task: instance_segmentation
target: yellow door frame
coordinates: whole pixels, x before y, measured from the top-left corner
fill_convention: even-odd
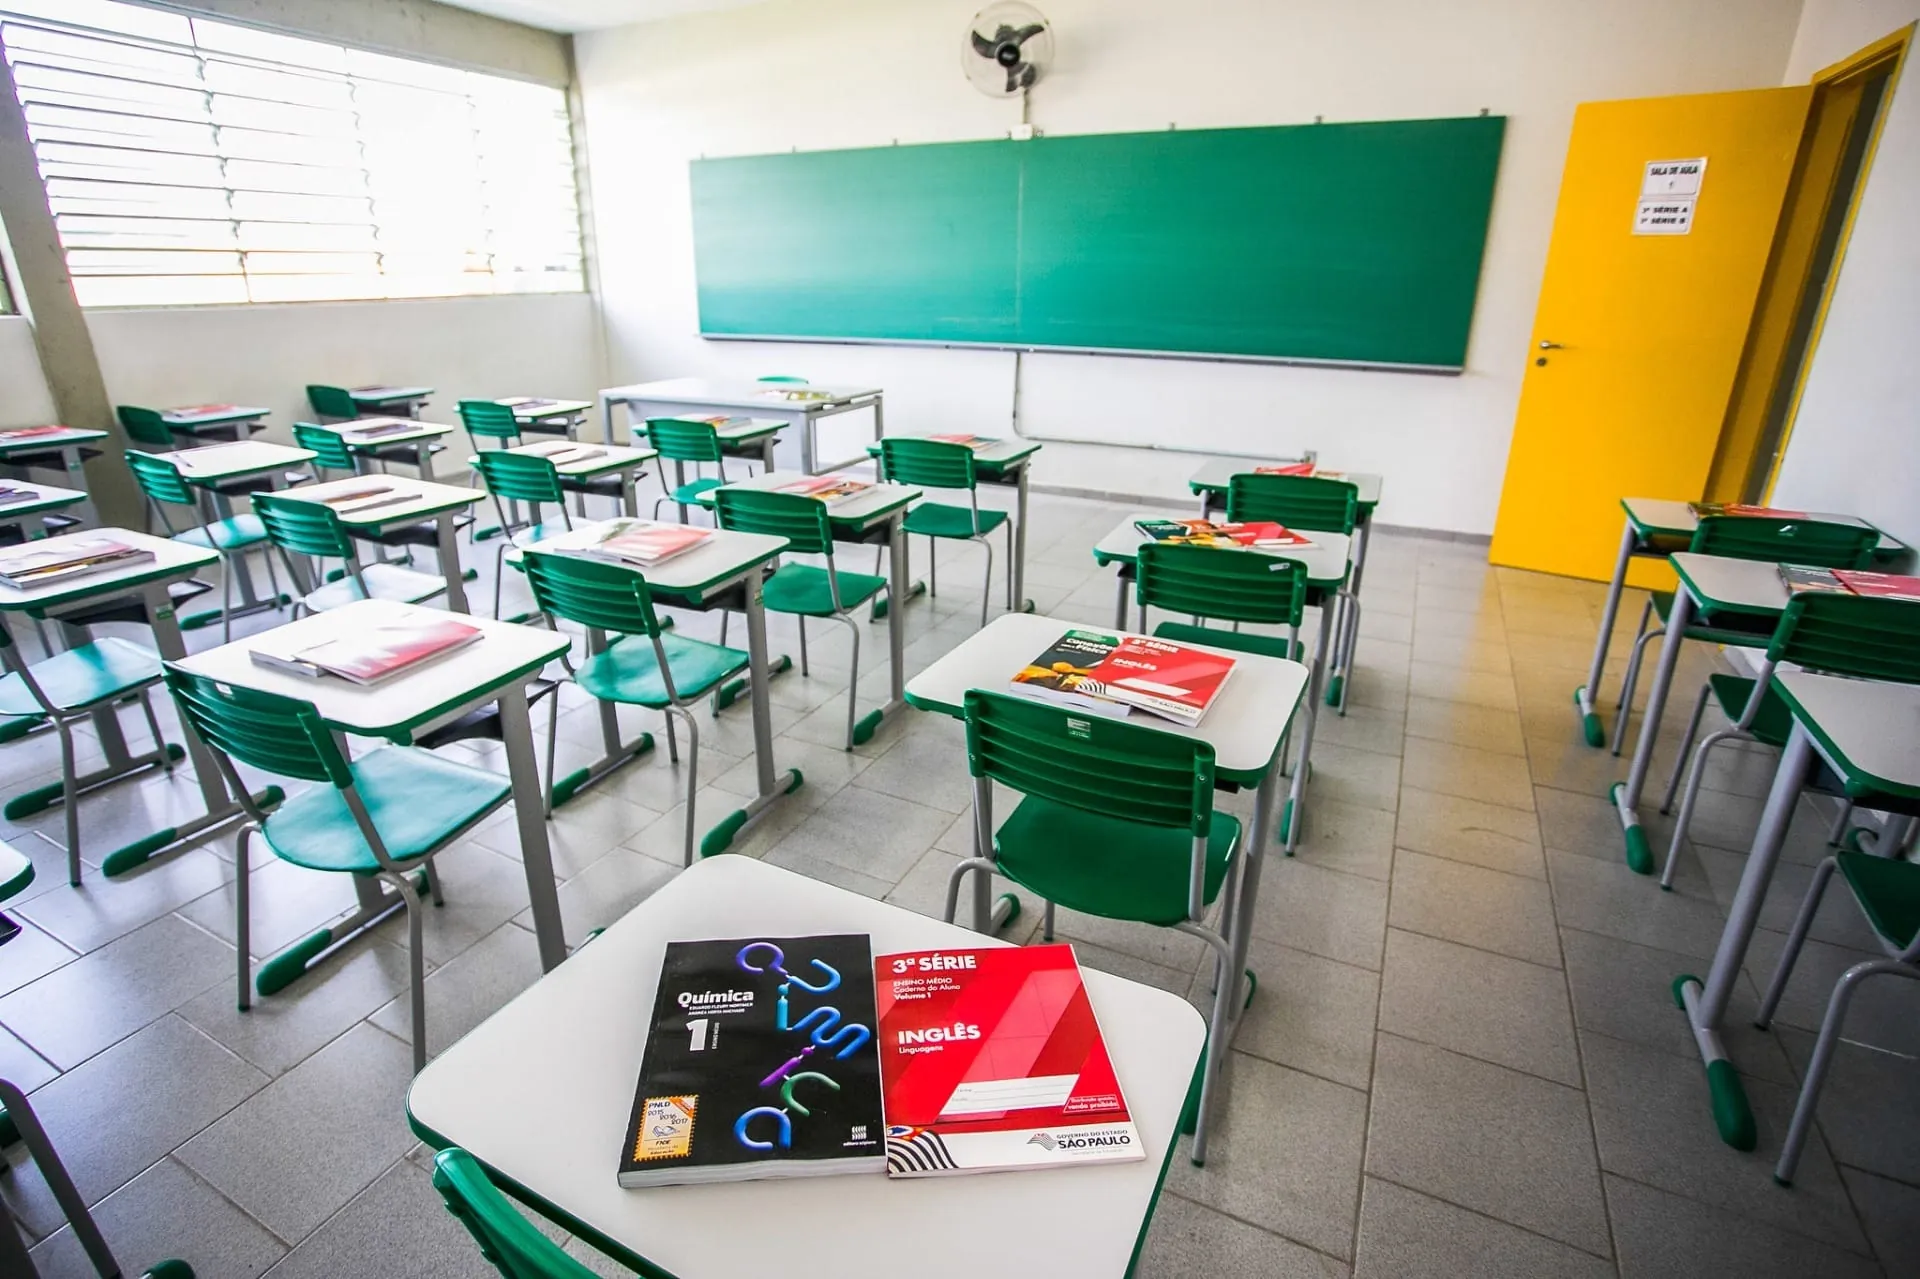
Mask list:
[[[1815,96],[1799,156],[1704,495],[1705,499],[1721,501],[1765,500],[1773,489],[1827,315],[1887,113],[1886,106],[1896,90],[1915,28],[1912,24],[1813,74]],[[1829,216],[1842,159],[1867,79],[1885,73],[1888,83],[1863,156],[1816,309],[1805,334],[1780,433],[1757,494],[1747,492],[1765,437],[1767,422],[1794,349],[1795,333],[1812,279],[1817,246]]]

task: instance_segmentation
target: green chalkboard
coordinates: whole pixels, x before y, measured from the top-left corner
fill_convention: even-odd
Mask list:
[[[965,343],[1458,368],[1463,366],[1504,126],[1502,117],[1099,135],[702,160],[691,170],[701,330],[708,335]]]

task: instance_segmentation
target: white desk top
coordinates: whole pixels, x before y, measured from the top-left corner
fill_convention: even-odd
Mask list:
[[[427,517],[485,500],[486,494],[482,490],[427,481],[401,474],[384,473],[355,476],[286,490],[277,495],[284,498],[321,503],[330,497],[377,488],[389,489],[381,498],[409,495],[409,500],[368,507],[357,511],[350,504],[336,508],[343,523],[350,527],[377,528],[396,523],[421,520]],[[370,504],[378,499],[370,497],[365,500]]]
[[[162,410],[160,415],[164,423],[170,427],[181,428],[249,422],[268,416],[272,410],[266,407],[237,405],[209,405],[176,407]]]
[[[736,444],[743,441],[757,439],[782,430],[789,424],[786,419],[768,418],[756,418],[749,416],[729,414],[702,415],[698,414],[670,415],[676,420],[707,423],[715,426],[718,439],[724,444]],[[709,417],[722,417],[725,424],[711,422]]]
[[[988,444],[973,451],[976,465],[997,469],[1032,456],[1043,448],[1041,443],[1016,436],[995,438]],[[877,441],[868,445],[866,450],[869,455],[877,458],[881,453],[881,443]],[[932,436],[914,436],[901,434],[887,438],[909,438],[932,439]],[[934,440],[934,442],[954,442]]]
[[[216,552],[165,538],[115,527],[74,531],[28,544],[37,549],[57,549],[76,541],[104,538],[154,552],[155,559],[22,590],[0,581],[0,611],[17,611],[49,607],[74,600],[100,597],[128,591],[148,582],[186,576],[219,560]]]
[[[1298,662],[1209,648],[1235,659],[1235,669],[1199,725],[1191,729],[1143,712],[1128,716],[1129,722],[1210,742],[1215,748],[1217,768],[1234,772],[1254,772],[1267,767],[1307,684],[1308,669]],[[1034,614],[1001,615],[907,682],[905,700],[919,708],[959,716],[968,690],[1006,691],[1014,674],[1071,629],[1115,634],[1112,628],[1061,620]]]
[[[187,482],[205,484],[224,479],[279,470],[304,464],[316,457],[312,451],[264,441],[250,439],[210,444],[159,454],[174,463]]]
[[[1190,479],[1189,486],[1196,490],[1213,490],[1223,492],[1228,488],[1234,475],[1253,472],[1262,462],[1246,459],[1216,459],[1208,460]],[[1357,502],[1364,506],[1372,506],[1380,501],[1384,478],[1378,474],[1329,468],[1315,477],[1351,482],[1357,487]]]
[[[109,432],[60,426],[54,430],[29,435],[9,436],[10,431],[41,431],[36,427],[17,427],[0,429],[0,457],[10,453],[62,448],[78,444],[107,438]]]
[[[16,481],[7,481],[15,488],[37,494],[33,498],[0,506],[0,523],[23,516],[68,506],[87,500],[87,492],[44,484]]]
[[[382,404],[425,400],[435,392],[433,387],[406,385],[375,385],[349,388],[349,394],[357,403]]]
[[[1004,943],[750,859],[727,855],[699,861],[430,1063],[410,1087],[408,1116],[423,1139],[459,1145],[500,1175],[570,1218],[575,1229],[687,1279],[737,1279],[833,1275],[869,1279],[909,1273],[920,1279],[961,1279],[1044,1270],[1051,1279],[1115,1279],[1124,1273],[1165,1163],[1206,1030],[1197,1011],[1175,995],[1089,969],[1084,978],[1147,1158],[1102,1166],[894,1181],[879,1173],[622,1190],[615,1177],[666,940],[866,931],[876,954],[959,945],[976,948]]]
[[[1316,531],[1302,531],[1303,535],[1313,540],[1313,546],[1282,551],[1251,548],[1240,552],[1222,549],[1222,553],[1243,553],[1268,554],[1305,563],[1309,580],[1317,585],[1340,583],[1347,571],[1351,549],[1351,538],[1344,534]],[[1180,520],[1194,518],[1190,511],[1183,513],[1136,512],[1126,517],[1095,545],[1094,554],[1103,562],[1114,560],[1132,560],[1137,554],[1138,548],[1150,540],[1137,529],[1134,521],[1146,519]]]
[[[1683,552],[1677,552],[1669,558],[1695,598],[1707,609],[1776,614],[1784,612],[1790,595],[1780,577],[1778,563]]]
[[[650,568],[599,561],[627,568],[644,578],[654,591],[699,598],[704,592],[730,582],[780,554],[789,544],[786,539],[769,535],[715,529],[696,547]],[[531,545],[535,548],[553,550],[593,543],[604,527],[616,520],[578,522],[573,530]],[[654,523],[644,519],[628,521],[622,518],[619,522]]]
[[[190,656],[179,664],[193,673],[233,685],[287,696],[312,703],[330,727],[365,736],[387,736],[425,724],[520,678],[528,677],[568,648],[568,637],[550,630],[461,614],[457,619],[482,629],[482,639],[371,687],[332,677],[311,678],[259,665],[250,656],[253,646],[267,638],[276,646],[316,644],[376,624],[423,613],[445,618],[441,611],[386,600],[361,600]]]
[[[1621,498],[1622,508],[1636,529],[1643,535],[1689,536],[1698,528],[1698,519],[1689,502],[1635,497]],[[1807,518],[1822,522],[1867,526],[1867,521],[1853,515],[1807,512]],[[1876,553],[1901,550],[1904,544],[1883,531]]]
[[[1843,678],[1784,668],[1775,673],[1774,683],[1835,770],[1848,782],[1882,791],[1920,797],[1920,686]]]
[[[910,486],[887,483],[876,483],[867,491],[828,508],[829,522],[865,527],[887,516],[922,496],[923,490]],[[776,470],[753,475],[723,487],[747,490],[774,490],[783,484],[811,477],[797,471]],[[710,490],[699,498],[704,505],[714,505]]]
[[[555,461],[555,469],[561,477],[584,478],[636,469],[658,456],[654,449],[587,442],[573,442],[549,440],[516,446],[507,452],[548,457]],[[478,467],[478,456],[469,456],[468,466]]]
[[[549,399],[541,397],[507,397],[493,402],[514,410],[515,417],[536,421],[553,417],[571,416],[591,410],[593,406],[591,402],[565,399]]]
[[[600,396],[607,401],[638,401],[707,406],[726,409],[780,409],[788,411],[834,407],[881,396],[879,387],[773,384],[750,381],[688,377],[604,389]],[[825,394],[824,399],[788,399],[787,392],[811,392]]]
[[[349,421],[321,424],[323,428],[339,435],[354,449],[376,449],[384,446],[403,444],[446,435],[453,431],[451,426],[410,418],[387,416],[364,416]],[[364,435],[369,429],[399,425],[408,429],[374,435]]]

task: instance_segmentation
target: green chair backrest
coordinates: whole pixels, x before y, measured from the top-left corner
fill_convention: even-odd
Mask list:
[[[906,485],[948,489],[974,489],[976,485],[975,455],[972,449],[962,444],[924,439],[886,437],[880,441],[883,472],[889,481]]]
[[[359,409],[350,392],[345,388],[335,386],[312,384],[305,387],[308,400],[314,412],[323,418],[350,419],[359,416]]]
[[[1054,803],[1149,826],[1184,829],[1197,839],[1208,835],[1213,817],[1214,749],[1209,742],[1018,696],[977,689],[966,692],[964,704],[970,774]]]
[[[500,500],[564,504],[564,495],[556,465],[548,458],[529,453],[517,453],[504,450],[487,450],[476,454],[476,465],[490,494]]]
[[[198,506],[198,494],[184,479],[172,461],[167,458],[129,449],[124,454],[128,466],[145,496],[157,504]]]
[[[763,375],[756,380],[762,383],[778,383],[804,385],[809,384],[809,380],[804,377],[789,375]]]
[[[1300,626],[1307,596],[1306,564],[1258,552],[1188,545],[1154,543],[1141,546],[1136,563],[1136,592],[1139,604],[1178,613],[1237,622],[1292,626]]]
[[[1880,537],[1877,530],[1864,525],[1803,519],[1748,516],[1702,516],[1688,547],[1691,552],[1743,559],[1774,561],[1829,568],[1865,568]]]
[[[130,439],[145,446],[170,450],[173,446],[172,433],[157,410],[129,405],[116,406],[117,417]]]
[[[332,734],[311,703],[272,693],[224,683],[186,671],[173,663],[165,663],[165,680],[182,716],[203,742],[228,759],[279,776],[343,787],[352,784],[351,771]]]
[[[723,529],[776,536],[787,539],[794,553],[832,555],[832,540],[826,503],[819,499],[799,494],[724,487],[713,491],[717,524]]]
[[[314,452],[313,466],[333,470],[357,471],[355,459],[344,438],[339,432],[312,423],[294,422],[292,428],[296,446]]]
[[[538,607],[549,616],[618,635],[641,635],[657,638],[662,632],[645,578],[633,569],[560,553],[529,548],[523,552],[523,566]]]
[[[357,560],[351,538],[337,512],[323,503],[267,492],[252,494],[254,512],[261,520],[270,542],[285,551],[315,557],[341,558],[351,563]]]
[[[724,462],[716,428],[711,423],[672,418],[649,418],[645,423],[650,444],[664,459],[687,462]]]
[[[1230,477],[1225,515],[1229,521],[1273,521],[1301,531],[1323,531],[1351,534],[1358,519],[1357,486],[1348,481],[1306,476],[1269,475],[1247,472]]]
[[[521,428],[510,407],[488,400],[461,400],[458,404],[458,412],[467,431],[476,442],[482,438],[518,441],[521,435]]]
[[[1792,597],[1766,652],[1769,661],[1783,661],[1831,674],[1907,684],[1920,683],[1920,602],[1808,590]]]
[[[465,1226],[477,1242],[481,1255],[508,1279],[593,1279],[593,1272],[565,1252],[521,1215],[491,1182],[476,1160],[459,1148],[449,1147],[435,1155],[432,1183],[440,1193],[449,1212]]]

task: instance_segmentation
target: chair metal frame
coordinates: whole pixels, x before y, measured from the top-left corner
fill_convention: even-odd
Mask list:
[[[991,529],[983,529],[978,501],[977,463],[972,447],[956,442],[904,437],[884,437],[880,442],[882,476],[889,480],[918,487],[967,491],[973,533],[963,538],[928,536],[928,593],[937,597],[937,546],[940,541],[965,540],[979,545],[985,552],[981,624],[984,628],[989,616],[994,556],[990,540]],[[1014,551],[1015,520],[1009,515],[1001,525],[1005,532],[1007,564],[1006,579],[1007,612],[1015,609],[1011,568]],[[955,467],[961,469],[962,483],[952,483]],[[900,536],[910,536],[904,527]]]

